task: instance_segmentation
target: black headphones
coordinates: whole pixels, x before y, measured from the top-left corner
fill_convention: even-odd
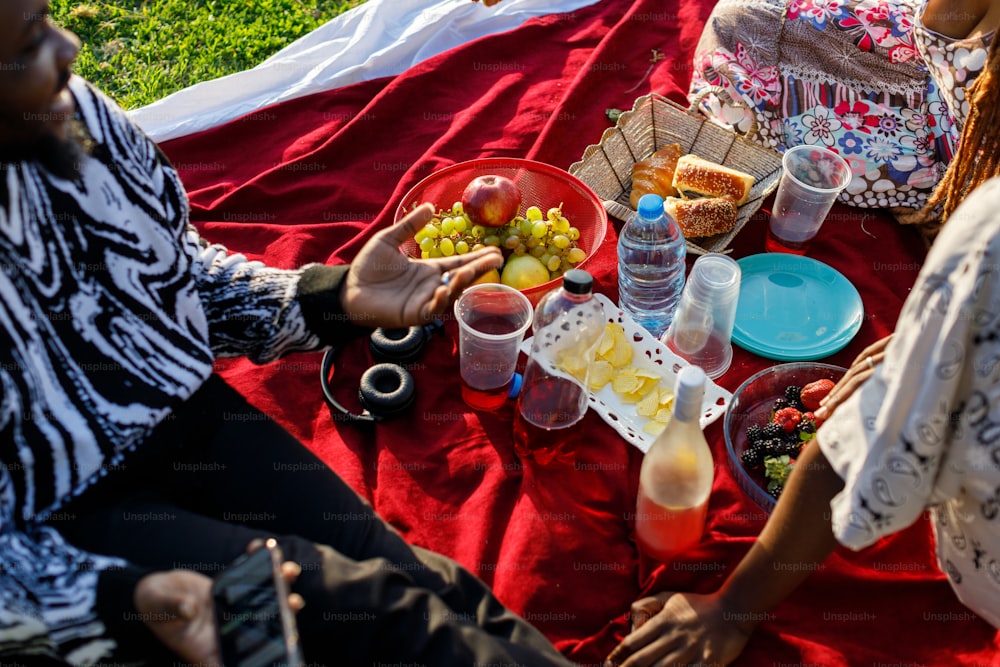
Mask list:
[[[399,415],[413,404],[415,397],[415,383],[409,371],[401,365],[415,360],[433,332],[443,332],[443,322],[436,320],[428,325],[411,327],[407,329],[376,328],[369,337],[369,349],[377,363],[366,370],[361,377],[358,395],[363,412],[354,414],[334,398],[332,387],[334,362],[340,347],[332,347],[325,352],[321,366],[321,386],[326,401],[348,421],[367,422],[377,422]]]

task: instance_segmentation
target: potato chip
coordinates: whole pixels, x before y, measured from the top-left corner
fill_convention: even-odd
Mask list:
[[[637,376],[642,381],[644,390],[644,395],[652,391],[656,391],[658,397],[659,377],[657,376],[652,377],[644,376],[640,372]]]
[[[633,347],[623,334],[619,336],[615,336],[613,346],[609,353],[605,358],[609,361],[617,368],[623,367],[631,362],[633,355]]]
[[[650,394],[656,394],[657,381],[649,378],[637,378],[639,385],[636,389],[629,393],[629,402],[636,402],[646,398]]]
[[[672,406],[674,398],[674,392],[672,389],[665,387],[661,387],[659,403],[661,407],[668,407]]]
[[[651,417],[656,414],[656,413],[659,408],[659,391],[650,391],[639,401],[636,407],[637,414],[644,417]]]
[[[643,431],[649,433],[653,435],[658,435],[664,431],[667,423],[653,420],[650,420],[643,425]]]
[[[569,351],[565,351],[559,355],[557,364],[561,369],[570,374],[582,382],[585,380],[589,364],[587,359],[582,355],[575,354]]]
[[[613,347],[616,333],[616,327],[620,330],[620,326],[613,323],[607,323],[604,330],[600,341],[597,348],[597,357],[604,359],[604,355],[608,354]]]
[[[672,417],[672,410],[668,408],[660,408],[653,416],[653,420],[666,424]]]
[[[594,349],[589,371],[589,389],[594,392],[599,392],[610,383],[612,389],[624,405],[635,404],[636,415],[649,419],[643,426],[644,431],[653,435],[659,434],[672,417],[673,389],[664,385],[664,375],[655,370],[633,364],[634,348],[622,326],[614,321],[605,325],[600,341]],[[587,365],[582,355],[564,350],[559,358],[558,365],[564,371],[582,380],[587,372]]]
[[[612,378],[612,389],[619,394],[629,394],[637,390],[641,385],[641,381],[635,375],[635,367],[626,367],[628,368],[619,369],[615,372]]]
[[[632,360],[633,350],[620,324],[614,323],[607,323],[597,351],[597,358],[609,361],[616,368],[623,367]]]
[[[605,360],[600,359],[595,361],[591,369],[589,381],[590,389],[595,392],[601,390],[612,379],[614,372],[614,368],[611,363]]]

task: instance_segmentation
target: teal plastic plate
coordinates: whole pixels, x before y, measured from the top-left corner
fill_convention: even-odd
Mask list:
[[[864,311],[861,298],[856,288],[840,273],[828,265],[811,258],[783,253],[763,253],[738,259],[742,271],[739,297],[732,341],[744,349],[771,359],[787,361],[801,361],[821,359],[839,351],[853,339],[862,324]]]

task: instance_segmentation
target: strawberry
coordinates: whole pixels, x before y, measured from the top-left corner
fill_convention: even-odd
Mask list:
[[[834,387],[835,383],[828,379],[820,379],[804,386],[801,391],[800,396],[800,400],[804,407],[811,411],[820,408],[820,402]]]
[[[802,414],[797,408],[787,407],[776,411],[771,422],[779,424],[786,433],[791,433],[795,431],[802,418]]]

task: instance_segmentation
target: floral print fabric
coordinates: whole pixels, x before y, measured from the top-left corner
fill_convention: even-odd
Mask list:
[[[778,151],[799,144],[823,145],[843,156],[851,166],[853,178],[840,200],[859,207],[921,208],[953,155],[968,108],[964,88],[974,80],[985,64],[990,39],[951,39],[927,30],[920,21],[925,0],[720,0],[708,21],[696,51],[690,95],[713,120],[729,126]],[[728,95],[704,94],[713,87],[722,87]]]

